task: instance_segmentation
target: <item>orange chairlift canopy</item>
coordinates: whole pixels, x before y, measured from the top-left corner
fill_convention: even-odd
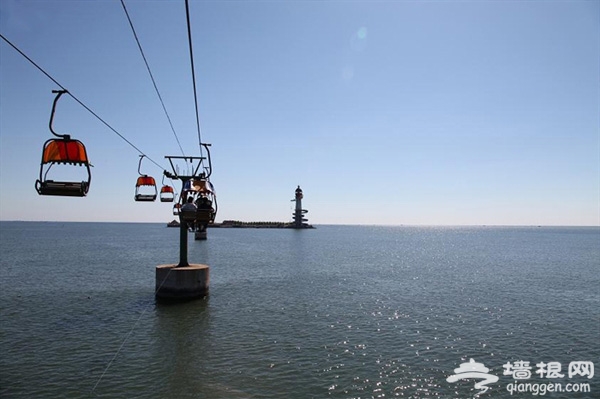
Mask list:
[[[136,187],[146,186],[150,186],[154,187],[156,185],[155,180],[152,176],[143,175],[137,178]]]
[[[53,162],[58,163],[66,163],[84,165],[88,165],[89,163],[85,147],[79,140],[69,139],[49,139],[44,146],[42,162],[44,164]]]

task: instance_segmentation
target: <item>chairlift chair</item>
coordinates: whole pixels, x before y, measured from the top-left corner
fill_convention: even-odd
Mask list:
[[[174,200],[174,188],[168,185],[164,185],[161,189],[160,194],[160,201],[163,202],[173,202]]]
[[[137,179],[135,193],[135,201],[142,202],[151,202],[155,201],[158,193],[154,177],[140,173],[140,169],[141,165],[144,155],[140,155],[140,160],[138,166],[138,172],[140,175]]]
[[[163,202],[173,202],[175,197],[174,187],[164,184],[164,175],[163,178],[163,185],[160,191],[160,201]]]
[[[57,94],[54,100],[51,113],[49,125],[51,133],[57,137],[48,140],[44,143],[40,168],[40,175],[38,180],[36,180],[35,187],[39,195],[65,196],[84,197],[88,192],[91,180],[90,164],[84,144],[80,141],[72,138],[67,134],[57,134],[53,129],[53,120],[57,102],[62,95],[68,91],[64,90],[53,90],[52,92]],[[48,173],[52,167],[57,164],[61,165],[84,166],[87,172],[87,178],[82,181],[61,181],[48,179]]]
[[[183,181],[179,202],[173,206],[173,214],[179,216],[181,221],[189,224],[194,223],[196,229],[203,229],[208,225],[214,223],[217,211],[217,207],[216,194],[214,188],[209,179],[212,169],[210,153],[209,148],[211,144],[201,143],[207,152],[207,158],[201,157],[195,157],[165,156],[170,161],[174,173],[164,172],[165,176],[173,178],[179,178]],[[198,160],[199,162],[190,176],[178,176],[177,169],[173,163],[174,159],[190,161]],[[190,196],[195,199],[196,206],[196,210],[182,210],[184,204]],[[200,173],[197,172],[206,158],[208,161],[209,165],[204,167],[204,171]]]

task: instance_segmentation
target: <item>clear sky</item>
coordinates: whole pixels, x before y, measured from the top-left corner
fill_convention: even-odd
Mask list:
[[[213,180],[220,204],[217,219],[290,221],[295,187],[301,185],[310,224],[502,225],[600,225],[600,5],[599,1],[190,1],[190,5],[202,138],[212,144]],[[181,154],[147,72],[119,0],[80,1],[0,0],[0,32],[143,152],[166,168],[164,156]],[[35,190],[43,142],[50,137],[48,121],[56,86],[3,41],[0,45],[0,220],[24,220],[167,222],[173,218],[171,204],[133,202],[139,153],[66,95],[58,103],[55,128],[85,142],[93,166],[90,192],[86,198],[40,197]],[[184,1],[125,1],[171,119],[187,155],[199,155],[187,38]],[[146,161],[142,169],[160,182],[162,169]]]

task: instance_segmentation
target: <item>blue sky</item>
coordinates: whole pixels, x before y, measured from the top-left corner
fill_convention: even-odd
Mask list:
[[[596,1],[330,1],[190,1],[190,5],[202,139],[212,144],[213,180],[219,199],[218,219],[290,221],[295,186],[303,187],[309,222],[316,224],[500,225],[600,225],[600,3]],[[166,167],[164,156],[181,154],[161,107],[119,1],[0,1],[0,32],[149,157]],[[4,42],[0,43],[0,220],[30,220],[167,222],[173,218],[169,203],[136,203],[133,199],[139,156],[133,149],[68,96],[59,100],[55,128],[85,142],[93,166],[91,190],[86,198],[41,197],[34,190],[43,142],[51,136],[47,126],[55,85]],[[171,119],[187,155],[199,155],[186,29],[184,1],[125,1]],[[147,161],[142,168],[160,182],[162,169]]]

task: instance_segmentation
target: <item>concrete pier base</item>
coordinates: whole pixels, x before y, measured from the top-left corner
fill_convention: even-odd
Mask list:
[[[191,264],[187,266],[179,267],[177,265],[170,264],[166,265],[160,265],[156,267],[156,298],[166,300],[188,300],[197,298],[201,298],[208,295],[209,287],[209,266],[202,264]]]

